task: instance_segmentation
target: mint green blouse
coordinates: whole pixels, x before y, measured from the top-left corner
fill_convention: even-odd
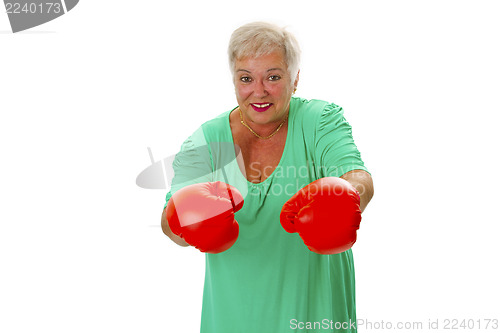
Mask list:
[[[244,207],[234,215],[240,226],[239,237],[234,245],[227,251],[217,254],[206,254],[206,267],[201,324],[201,333],[356,332],[355,281],[353,257],[351,249],[336,255],[322,255],[311,252],[304,244],[298,234],[287,233],[280,224],[279,216],[283,204],[301,188],[317,179],[328,176],[339,177],[345,173],[355,169],[367,171],[352,137],[351,127],[345,119],[341,107],[319,100],[309,100],[293,97],[290,103],[287,138],[281,160],[272,174],[259,184],[248,182],[238,167],[229,121],[230,110],[203,124],[182,146],[173,163],[175,173],[170,191],[165,198],[167,202],[175,191],[189,184],[210,181],[223,181],[237,187],[244,197]]]

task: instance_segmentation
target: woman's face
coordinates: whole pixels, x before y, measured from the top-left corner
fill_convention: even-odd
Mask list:
[[[234,81],[237,101],[243,113],[252,123],[264,125],[282,121],[287,114],[291,97],[294,89],[298,83],[298,79],[296,79],[293,86],[282,52],[274,52],[270,54],[256,58],[252,57],[247,57],[235,60],[235,72]]]

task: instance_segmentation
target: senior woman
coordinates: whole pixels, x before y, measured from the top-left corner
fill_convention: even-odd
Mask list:
[[[353,256],[350,248],[355,241],[361,215],[373,195],[373,184],[351,135],[351,128],[344,118],[342,108],[334,104],[316,100],[307,100],[293,96],[299,81],[300,50],[295,38],[286,30],[268,23],[257,22],[244,25],[233,32],[229,45],[229,58],[238,106],[205,123],[184,142],[173,163],[175,174],[162,216],[162,229],[174,242],[182,246],[192,245],[206,254],[206,268],[201,325],[201,332],[209,333],[318,331],[325,332],[356,332],[355,286]]]

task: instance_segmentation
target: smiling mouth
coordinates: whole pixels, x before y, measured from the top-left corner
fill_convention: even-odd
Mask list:
[[[252,108],[256,111],[258,112],[262,112],[265,111],[270,108],[273,104],[271,103],[251,103]]]

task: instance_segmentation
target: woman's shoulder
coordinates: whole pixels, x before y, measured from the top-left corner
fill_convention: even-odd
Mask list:
[[[328,118],[333,115],[342,113],[342,108],[334,103],[318,99],[308,99],[297,97],[292,97],[291,106],[294,111],[294,116],[296,120],[300,120],[305,124],[311,124],[311,126],[314,126],[324,118]]]
[[[209,120],[204,122],[200,127],[201,131],[203,132],[205,137],[207,141],[230,141],[231,137],[230,136],[229,115],[232,110],[224,112]]]
[[[224,112],[209,120],[205,121],[202,125],[202,127],[211,126],[225,126],[228,121],[229,113],[233,110],[228,110],[230,111],[224,111]]]

